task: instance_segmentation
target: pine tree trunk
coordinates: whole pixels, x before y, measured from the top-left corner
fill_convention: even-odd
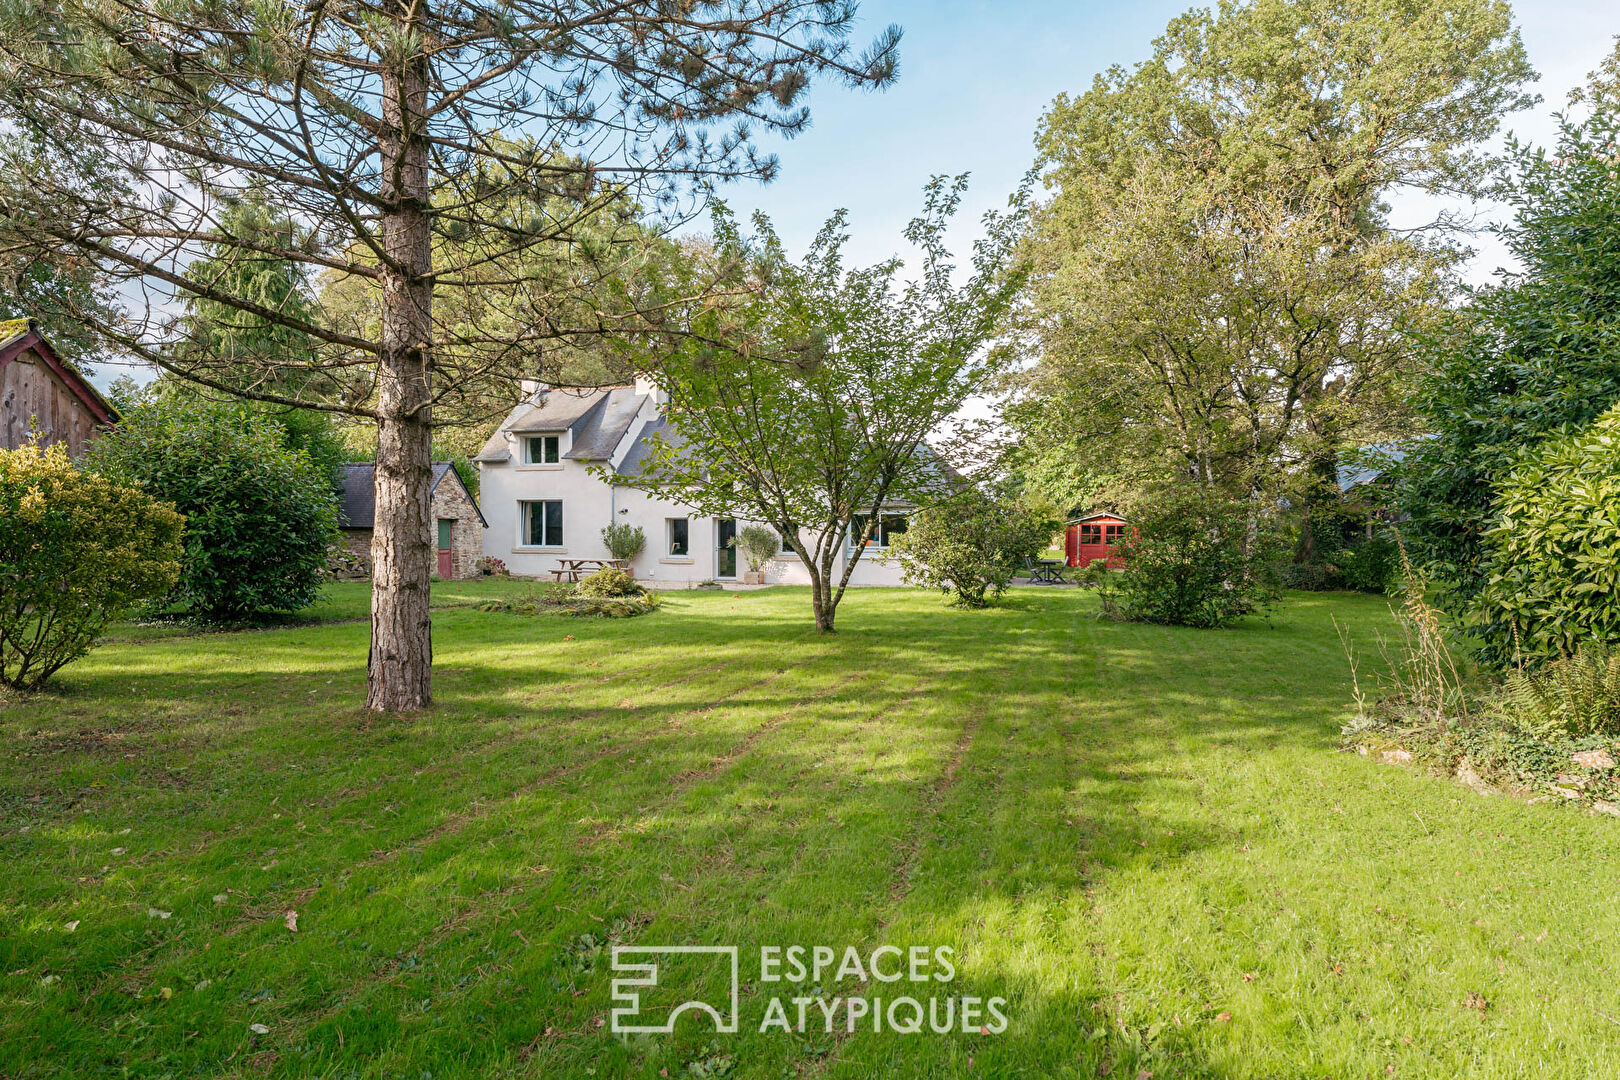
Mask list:
[[[382,78],[385,130],[380,142],[384,196],[392,202],[383,213],[379,231],[389,261],[382,266],[381,351],[378,368],[379,443],[375,474],[375,524],[372,543],[373,585],[367,708],[376,711],[420,710],[431,702],[430,576],[432,567],[430,381],[431,287],[428,156],[422,117],[426,105],[427,77],[425,58],[406,57],[399,69],[385,69]]]

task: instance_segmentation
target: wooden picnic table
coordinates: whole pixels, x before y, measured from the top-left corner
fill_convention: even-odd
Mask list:
[[[611,567],[625,570],[629,570],[629,561],[624,559],[559,559],[557,567],[552,570],[556,582],[579,582],[581,578],[604,568]]]

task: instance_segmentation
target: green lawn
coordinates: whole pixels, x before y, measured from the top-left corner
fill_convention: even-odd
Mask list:
[[[663,610],[638,620],[521,619],[466,606],[509,585],[444,583],[436,599],[436,710],[419,717],[381,720],[362,713],[366,633],[364,587],[338,586],[312,626],[199,636],[134,626],[63,674],[57,694],[2,704],[0,1076],[735,1077],[1613,1076],[1620,1071],[1617,882],[1607,851],[1620,823],[1496,797],[1334,750],[1350,697],[1333,615],[1365,644],[1390,617],[1381,599],[1294,595],[1272,619],[1217,633],[1101,623],[1080,590],[1016,589],[1001,609],[961,614],[918,591],[854,591],[833,640],[813,635],[803,590],[672,594]],[[757,1031],[767,999],[795,988],[759,981],[757,948],[767,945],[951,946],[957,977],[924,993],[1008,998],[1004,1034],[847,1034],[827,1035],[813,1006],[806,1035]],[[688,1014],[673,1036],[613,1038],[606,942],[742,946],[742,1031],[716,1036]],[[698,995],[724,998],[724,974],[690,957],[668,965],[646,1012]],[[824,994],[892,997],[894,984],[822,981]]]

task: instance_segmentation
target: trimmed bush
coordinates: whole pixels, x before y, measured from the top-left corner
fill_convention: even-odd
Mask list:
[[[1019,571],[1043,552],[1060,523],[1053,515],[993,498],[973,489],[939,505],[921,510],[911,518],[907,531],[892,546],[908,583],[945,592],[951,605],[966,608],[982,608],[1001,595]]]
[[[86,457],[87,467],[173,505],[186,516],[182,572],[171,599],[194,613],[215,620],[247,620],[261,613],[297,611],[317,599],[328,572],[328,548],[339,539],[337,498],[329,474],[303,451],[286,448],[284,430],[262,412],[173,393],[136,402],[117,426],[94,443]]]
[[[1469,626],[1482,644],[1481,660],[1500,669],[1573,654],[1581,643],[1620,645],[1620,408],[1615,406],[1582,431],[1565,430],[1526,453],[1498,487],[1495,522],[1485,531],[1487,584],[1469,614]]]
[[[600,598],[614,598],[639,595],[644,591],[631,574],[624,570],[613,567],[604,567],[580,580],[577,587],[578,594],[585,597]]]
[[[0,682],[20,690],[35,690],[57,671],[87,653],[107,625],[140,604],[166,595],[181,574],[183,518],[175,510],[134,488],[74,469],[61,445],[45,449],[31,445],[12,451],[0,450]]]
[[[1183,486],[1159,491],[1143,501],[1133,513],[1133,526],[1116,550],[1125,563],[1124,569],[1108,575],[1098,587],[1104,615],[1114,619],[1206,628],[1223,627],[1244,616],[1264,610],[1279,598],[1274,569],[1280,546],[1275,532],[1264,518],[1254,524],[1252,537],[1249,502],[1233,499],[1212,488]]]

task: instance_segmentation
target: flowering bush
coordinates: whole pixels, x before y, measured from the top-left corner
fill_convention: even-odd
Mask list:
[[[509,576],[509,570],[503,561],[493,556],[483,556],[474,562],[474,569],[483,576]]]

